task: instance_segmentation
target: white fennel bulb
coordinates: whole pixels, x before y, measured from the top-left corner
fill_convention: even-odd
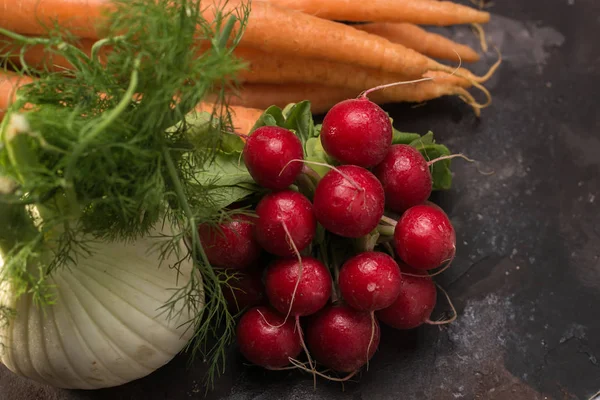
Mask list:
[[[0,305],[13,309],[17,312],[0,331],[1,352],[0,360],[14,373],[57,387],[76,389],[95,389],[116,386],[144,377],[167,363],[184,348],[193,335],[193,327],[188,322],[194,318],[201,304],[190,304],[184,300],[178,301],[170,311],[164,307],[176,291],[189,283],[193,268],[192,260],[187,260],[174,269],[178,259],[175,254],[163,259],[159,268],[158,238],[149,236],[130,242],[92,243],[93,255],[78,258],[77,264],[55,271],[49,279],[56,301],[51,305],[38,307],[29,293],[17,297],[10,284],[5,281],[0,288]]]

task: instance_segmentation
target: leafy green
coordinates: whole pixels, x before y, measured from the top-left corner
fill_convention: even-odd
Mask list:
[[[332,161],[329,156],[325,151],[323,147],[321,142],[320,137],[312,137],[307,140],[306,147],[306,153],[305,160],[312,161],[322,163],[330,164],[331,166]],[[309,166],[318,173],[322,178],[331,169],[323,166],[312,164]]]
[[[309,101],[302,101],[302,102],[295,104],[286,111],[285,116],[286,119],[283,127],[294,131],[301,140],[306,150],[306,143],[309,138],[313,137],[314,128],[314,124]]]
[[[392,144],[409,144],[418,139],[422,136],[416,133],[409,133],[398,131],[397,129],[393,128],[393,133]]]
[[[285,118],[280,108],[276,106],[271,106],[266,109],[256,122],[250,132],[251,133],[257,129],[263,126],[278,126],[283,127],[285,123]]]
[[[432,132],[429,132],[425,135],[408,143],[422,153],[426,160],[432,160],[442,156],[450,155],[451,153],[449,149],[445,146],[435,142]],[[435,162],[430,168],[433,180],[433,190],[447,190],[451,188],[452,183],[451,160],[449,159]]]
[[[434,137],[433,132],[430,131],[422,136],[416,133],[401,132],[393,127],[393,144],[403,144],[412,146],[419,150],[426,160],[432,160],[441,156],[450,155],[450,151],[446,146],[436,143]],[[452,182],[452,174],[450,169],[451,163],[451,159],[438,161],[430,167],[433,181],[432,190],[447,190],[451,188]]]
[[[276,106],[271,106],[265,110],[251,130],[251,132],[263,126],[277,126],[288,129],[295,133],[301,141],[306,155],[308,150],[307,145],[308,139],[315,136],[315,127],[312,115],[309,101],[304,101],[297,103],[292,103],[286,106],[283,110]]]
[[[241,160],[240,153],[236,152],[230,153],[218,152],[213,160],[209,163],[200,171],[196,175],[195,181],[203,187],[208,188],[207,196],[210,196],[210,201],[204,204],[210,204],[211,211],[215,212],[236,202],[241,200],[250,195],[261,190],[254,182],[246,167]]]

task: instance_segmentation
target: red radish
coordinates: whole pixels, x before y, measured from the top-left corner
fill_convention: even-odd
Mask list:
[[[264,286],[262,280],[262,275],[261,271],[250,271],[246,270],[242,272],[237,271],[234,276],[222,285],[223,294],[227,302],[229,311],[234,314],[246,308],[263,304],[266,298]]]
[[[324,118],[321,131],[321,141],[325,151],[335,159],[345,164],[353,164],[367,168],[377,165],[383,160],[391,145],[393,135],[391,122],[388,115],[376,104],[370,101],[365,96],[357,99],[349,99],[336,104],[328,112]]]
[[[411,146],[402,144],[393,145],[382,162],[376,166],[373,172],[381,182],[385,191],[386,205],[390,210],[401,213],[411,207],[422,203],[428,199],[432,190],[432,179],[428,164],[425,159],[418,150]]]
[[[267,269],[265,279],[266,294],[272,306],[282,314],[290,314],[294,316],[306,316],[316,312],[325,306],[331,295],[332,289],[332,280],[329,271],[322,262],[312,257],[301,257],[302,264],[295,258],[275,260]]]
[[[293,159],[303,159],[303,148],[300,140],[292,131],[276,126],[264,126],[257,129],[247,138],[243,153],[244,162],[251,176],[259,185],[272,190],[280,190],[289,187],[301,173],[302,163],[287,164]]]
[[[363,236],[375,229],[384,212],[385,203],[383,187],[374,175],[366,169],[352,165],[344,165],[331,170],[321,179],[316,188],[313,201],[314,211],[318,221],[329,231],[340,236],[354,238]]]
[[[452,259],[455,253],[456,238],[454,229],[447,215],[438,206],[418,205],[407,210],[402,216],[395,227],[393,241],[399,256],[404,262],[413,268],[427,270],[438,267],[443,263]]]
[[[299,252],[309,245],[313,239],[316,232],[316,221],[312,205],[308,199],[300,193],[290,190],[271,193],[263,197],[256,207],[256,213],[259,217],[254,227],[255,236],[259,244],[270,253],[281,256],[290,256],[296,254],[290,241],[291,239]]]
[[[379,324],[376,319],[372,319],[370,313],[356,310],[346,305],[333,305],[322,310],[310,318],[306,332],[306,340],[311,353],[316,360],[328,368],[341,372],[354,372],[366,364],[373,356],[379,344],[380,338]]]
[[[212,266],[230,269],[244,269],[256,262],[260,256],[262,249],[254,237],[253,232],[253,226],[257,219],[243,214],[235,214],[228,220],[218,225],[202,224],[198,228],[200,240],[203,246],[208,259]]]
[[[357,310],[374,311],[388,307],[395,301],[400,291],[402,278],[399,267],[392,257],[382,252],[369,251],[361,253],[345,262],[339,273],[339,286],[341,294],[346,303]]]
[[[302,350],[299,332],[296,331],[296,326],[292,320],[285,321],[283,317],[266,306],[249,309],[242,317],[238,323],[236,330],[237,341],[240,351],[245,358],[254,364],[267,368],[281,368],[289,364],[289,358],[296,358]]]
[[[402,264],[401,269],[408,274],[403,274],[402,279],[400,294],[392,305],[376,312],[377,318],[382,322],[394,328],[403,330],[415,328],[428,321],[435,306],[437,297],[435,284],[425,271],[412,269]],[[409,274],[424,275],[421,277],[413,276]]]

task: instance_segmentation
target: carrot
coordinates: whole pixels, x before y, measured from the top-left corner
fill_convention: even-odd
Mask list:
[[[283,107],[290,103],[306,100],[311,101],[311,109],[313,113],[318,114],[325,113],[338,102],[345,99],[357,97],[361,92],[352,89],[314,84],[244,84],[238,93],[229,97],[227,101],[231,104],[264,109],[272,105]],[[477,115],[481,106],[479,106],[468,92],[462,88],[451,85],[441,85],[430,81],[402,86],[406,88],[405,96],[402,101],[419,103],[448,95],[456,95],[472,107]],[[384,90],[369,93],[369,99],[378,104],[388,103],[398,101],[396,97],[392,98]]]
[[[247,47],[239,47],[235,49],[235,55],[247,62],[247,69],[240,71],[237,78],[242,82],[261,83],[318,83],[327,82],[327,86],[345,87],[360,91],[387,83],[411,80],[401,74],[397,74],[362,67],[354,65],[337,63],[325,60],[305,59],[300,57],[286,56],[262,51]],[[43,46],[31,46],[26,49],[24,59],[30,67],[47,68],[51,70],[68,69],[72,67],[66,59],[57,55],[47,53]],[[471,83],[466,79],[450,75],[444,72],[431,71],[424,75],[434,77],[438,83],[449,83],[466,88],[471,87]],[[83,39],[80,44],[81,50],[90,55],[93,42],[88,39]],[[10,54],[20,54],[20,47],[6,39],[6,43],[11,43]],[[395,91],[403,92],[404,88],[397,87],[387,90],[392,98]],[[403,98],[401,93],[398,98]]]
[[[402,45],[392,43],[381,37],[357,30],[351,26],[327,20],[259,1],[252,3],[252,11],[241,43],[268,52],[300,56],[307,58],[324,59],[402,74],[408,78],[418,78],[428,70],[437,70],[453,72],[454,68],[439,63],[432,59]],[[456,75],[475,78],[470,71],[462,69]],[[233,7],[240,2],[230,1],[226,7]],[[204,15],[209,20],[211,15]]]
[[[251,129],[264,111],[260,109],[240,106],[230,106],[232,120],[235,132],[245,135],[249,133]],[[215,104],[208,102],[202,102],[196,109],[197,111],[212,112]]]
[[[16,97],[16,92],[19,87],[32,82],[32,78],[1,70],[0,71],[0,120],[2,119],[9,107]]]
[[[457,24],[480,23],[485,23],[489,21],[490,17],[489,13],[448,1],[396,0],[326,0],[268,0],[272,3],[319,17],[332,20],[351,21],[396,22],[408,22],[416,24],[445,26]]]
[[[383,37],[395,43],[398,43],[431,57],[453,61],[457,61],[458,55],[464,62],[477,62],[480,58],[478,53],[470,47],[453,41],[442,35],[429,32],[422,28],[416,25],[408,23],[398,23],[376,22],[377,23],[358,24],[353,26],[357,29]]]
[[[360,67],[327,61],[282,56],[249,48],[238,48],[234,52],[248,63],[249,69],[241,71],[238,77],[240,81],[254,84],[320,84],[326,81],[328,86],[339,88],[351,89],[354,94],[377,86],[410,80],[403,76]],[[418,102],[445,95],[464,94],[463,90],[457,88],[471,88],[471,84],[468,80],[440,71],[428,71],[423,76],[435,79],[431,82],[425,82],[418,85],[413,84],[393,86],[385,89],[384,96],[388,101],[407,102],[405,101]],[[40,67],[48,67],[47,62],[44,58],[43,48],[31,47],[25,54],[25,59],[31,66]],[[68,64],[65,59],[62,66],[55,63],[61,60],[54,59],[56,68],[69,68]],[[83,50],[89,53],[91,44],[89,42],[86,49],[85,44]],[[258,102],[259,107],[263,108],[263,103]],[[299,89],[301,85],[291,86]]]
[[[329,60],[402,74],[407,77],[417,78],[430,69],[454,73],[454,68],[439,63],[432,59],[399,44],[394,44],[381,37],[357,30],[347,25],[323,19],[304,13],[279,7],[263,1],[253,1],[250,16],[241,43],[268,52]],[[90,23],[90,16],[99,16],[108,6],[108,0],[70,0],[67,4],[72,13],[66,13],[64,0],[19,0],[19,11],[15,13],[5,13],[0,21],[0,25],[21,33],[36,34],[44,34],[43,26],[32,24],[37,18],[43,23],[56,19],[59,23],[85,37],[96,39],[100,36],[99,30]],[[469,70],[461,69],[455,74],[480,82],[486,80],[493,71],[482,77],[475,77]],[[236,7],[242,4],[242,0],[230,0],[223,9],[227,11],[235,11]],[[214,21],[215,7],[207,7],[203,12],[205,18],[209,21]],[[14,0],[0,0],[0,9],[10,9]],[[20,17],[24,17],[27,22],[21,25]],[[33,6],[40,3],[39,9]],[[23,15],[23,10],[29,12]]]
[[[361,90],[387,83],[410,80],[410,77],[400,74],[367,68],[355,65],[316,59],[308,59],[300,57],[280,55],[244,47],[239,47],[235,50],[235,54],[247,63],[247,70],[240,71],[238,77],[240,81],[256,83],[320,83],[327,82],[327,85]],[[446,83],[452,82],[457,85],[468,88],[472,85],[468,80],[442,72],[436,73],[429,74]]]
[[[52,27],[56,25],[68,30],[75,35],[91,38],[101,37],[101,26],[103,13],[108,10],[109,0],[0,0],[0,10],[4,10],[0,14],[0,27],[5,29],[23,34],[38,35],[45,33],[48,27]]]
[[[236,95],[231,95],[228,99],[229,104],[237,105],[254,108],[265,109],[272,105],[284,108],[287,104],[307,100],[311,101],[311,111],[315,114],[320,114],[325,112],[338,102],[348,98],[356,97],[359,93],[355,90],[344,88],[325,86],[314,84],[244,84]]]
[[[252,3],[252,11],[241,41],[242,45],[253,47],[268,52],[307,58],[324,59],[366,67],[401,74],[408,78],[418,78],[428,70],[450,72],[477,82],[482,82],[488,79],[495,70],[495,65],[484,77],[477,77],[465,69],[455,70],[415,51],[399,44],[392,43],[386,39],[356,29],[351,26],[323,19],[292,10],[286,9],[259,0]],[[231,9],[240,4],[240,0],[230,0],[226,7]],[[213,19],[214,10],[207,10],[204,17],[209,20]]]

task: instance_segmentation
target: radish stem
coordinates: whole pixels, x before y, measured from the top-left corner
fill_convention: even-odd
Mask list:
[[[377,228],[377,230],[381,236],[386,236],[390,237],[394,235],[395,227],[391,226],[382,225],[378,225]]]
[[[388,217],[384,215],[381,217],[381,221],[382,221],[394,227],[397,225],[397,221],[395,219]]]

